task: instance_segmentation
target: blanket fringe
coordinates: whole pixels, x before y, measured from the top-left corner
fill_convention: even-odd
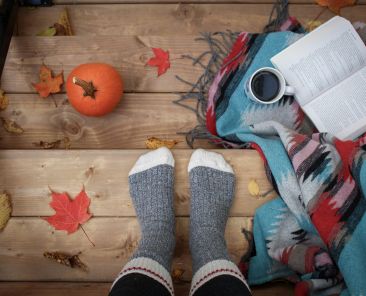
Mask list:
[[[187,93],[181,94],[179,99],[173,102],[174,103],[195,113],[197,118],[198,125],[188,132],[180,133],[186,135],[187,144],[192,148],[196,139],[206,139],[210,142],[228,148],[233,147],[220,138],[213,135],[207,130],[206,125],[207,94],[217,72],[219,71],[223,61],[230,52],[232,46],[236,40],[240,32],[233,32],[229,30],[225,32],[203,33],[196,41],[206,42],[209,46],[209,50],[196,57],[188,55],[182,55],[183,58],[192,60],[192,65],[202,67],[203,73],[196,82],[190,82],[177,75],[176,78],[181,82],[191,87]],[[281,25],[288,17],[288,0],[278,0],[274,5],[268,23],[264,28],[264,32],[274,31],[278,29]],[[196,100],[196,106],[192,107],[187,103],[192,100]],[[204,62],[208,59],[207,63]]]

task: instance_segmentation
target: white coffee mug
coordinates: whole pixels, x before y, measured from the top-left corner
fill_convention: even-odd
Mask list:
[[[269,67],[264,67],[255,71],[250,77],[247,81],[245,87],[245,91],[248,97],[255,102],[263,104],[272,104],[278,101],[285,95],[294,95],[295,90],[292,86],[287,85],[284,77],[277,69]],[[269,72],[274,75],[277,79],[278,85],[274,91],[273,89],[274,95],[270,100],[264,100],[259,97],[253,90],[253,79],[256,79],[257,75],[262,72]]]

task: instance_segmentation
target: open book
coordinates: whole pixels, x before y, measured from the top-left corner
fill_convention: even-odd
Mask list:
[[[302,108],[313,122],[320,132],[328,132],[343,140],[354,139],[366,131],[366,47],[350,22],[341,17],[336,16],[296,42],[272,58],[271,62],[284,76],[288,84],[295,88],[295,97]]]

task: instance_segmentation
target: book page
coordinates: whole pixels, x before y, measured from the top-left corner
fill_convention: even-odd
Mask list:
[[[363,68],[336,86],[327,91],[317,98],[306,105],[303,109],[311,119],[320,132],[328,132],[343,140],[349,140],[353,139],[366,131],[366,67]]]
[[[272,62],[284,76],[288,84],[294,87],[296,92],[295,96],[301,106],[305,105],[328,89],[333,87],[366,65],[366,47],[350,22],[340,17],[335,17],[290,46],[272,58]]]

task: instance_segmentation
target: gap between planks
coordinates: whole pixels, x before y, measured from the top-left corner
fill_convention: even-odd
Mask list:
[[[111,286],[111,283],[79,283],[69,282],[65,283],[55,282],[0,282],[0,294],[3,296],[17,296],[21,295],[34,296],[62,296],[66,295],[71,296],[94,296],[107,295]],[[279,283],[277,282],[256,287],[252,287],[252,292],[253,296],[293,296],[293,285],[286,283]],[[189,295],[190,283],[181,283],[175,285],[175,296],[185,296]]]

